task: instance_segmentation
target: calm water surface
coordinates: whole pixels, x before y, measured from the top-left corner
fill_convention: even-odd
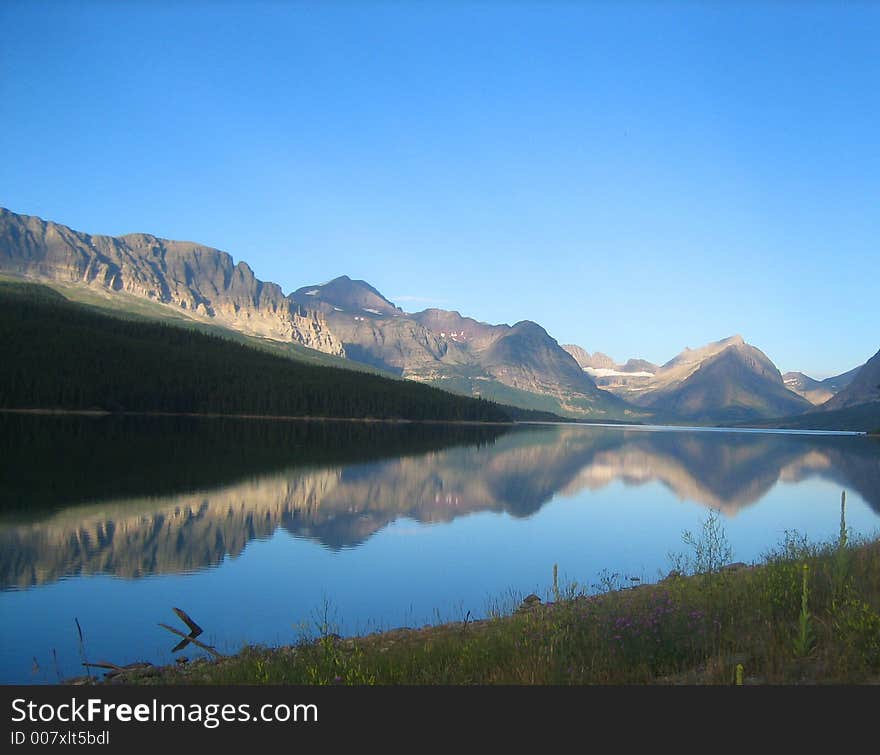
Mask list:
[[[847,523],[863,536],[880,533],[880,443],[866,437],[584,426],[472,427],[174,419],[0,416],[0,682],[46,683],[82,673],[75,618],[82,625],[88,660],[172,662],[175,639],[156,623],[178,623],[170,608],[182,607],[206,629],[204,640],[229,653],[247,642],[292,643],[326,617],[344,634],[485,615],[493,605],[508,605],[529,592],[547,593],[556,563],[562,578],[591,588],[609,574],[653,580],[670,570],[670,553],[683,552],[682,530],[697,531],[711,509],[719,511],[736,560],[755,560],[793,531],[820,541],[838,534],[841,490],[847,492]]]

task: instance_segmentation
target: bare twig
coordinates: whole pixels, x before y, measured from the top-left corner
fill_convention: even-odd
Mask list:
[[[152,667],[152,664],[148,662],[135,662],[121,666],[105,661],[91,662],[83,665],[98,668],[107,669],[106,678],[111,678],[120,676],[132,671],[137,671]]]
[[[86,668],[88,677],[91,682],[92,679],[91,673],[88,668],[89,666],[86,659],[83,633],[77,617],[75,617],[75,622],[79,637],[79,648],[82,665]]]
[[[98,662],[87,662],[82,665],[89,667],[102,668],[109,669],[117,671],[123,671],[125,668],[112,663],[104,661],[100,661]]]
[[[55,671],[59,683],[61,683],[63,679],[63,676],[58,662],[57,653],[55,648],[53,648],[52,653]]]
[[[205,645],[192,637],[185,634],[181,631],[174,628],[166,624],[160,622],[159,626],[188,641],[186,644],[191,643],[215,656],[215,657],[220,658],[225,657],[220,653],[212,646]]]
[[[181,609],[175,607],[172,609],[175,613],[190,629],[190,637],[197,637],[203,633],[203,629],[187,614]]]

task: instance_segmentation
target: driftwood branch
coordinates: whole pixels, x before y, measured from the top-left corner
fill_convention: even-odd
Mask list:
[[[203,633],[203,629],[185,612],[181,609],[175,607],[172,609],[177,616],[187,625],[190,630],[190,637],[193,638],[197,637]]]
[[[99,662],[84,662],[83,665],[89,667],[100,668],[112,670],[119,672],[126,671],[125,667],[120,666],[106,661],[101,661]]]
[[[152,664],[148,662],[135,662],[121,666],[107,661],[102,661],[98,662],[87,662],[83,664],[85,667],[107,669],[106,678],[111,678],[120,676],[133,671],[138,671],[151,668]]]
[[[181,631],[163,623],[159,623],[159,626],[188,641],[186,644],[191,643],[219,658],[225,657],[220,653],[212,646],[205,645],[194,638],[185,634]]]

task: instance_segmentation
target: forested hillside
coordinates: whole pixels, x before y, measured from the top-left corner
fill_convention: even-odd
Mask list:
[[[493,402],[457,396],[424,385],[340,369],[301,364],[220,338],[164,324],[113,317],[70,301],[46,287],[27,284],[0,284],[0,408],[92,409],[147,412],[249,414],[259,415],[444,420],[510,421],[510,414]]]

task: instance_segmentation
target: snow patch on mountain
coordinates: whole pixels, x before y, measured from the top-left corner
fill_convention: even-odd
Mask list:
[[[633,372],[626,372],[609,368],[597,368],[587,367],[583,370],[594,378],[615,377],[654,377],[654,373],[645,371]]]

